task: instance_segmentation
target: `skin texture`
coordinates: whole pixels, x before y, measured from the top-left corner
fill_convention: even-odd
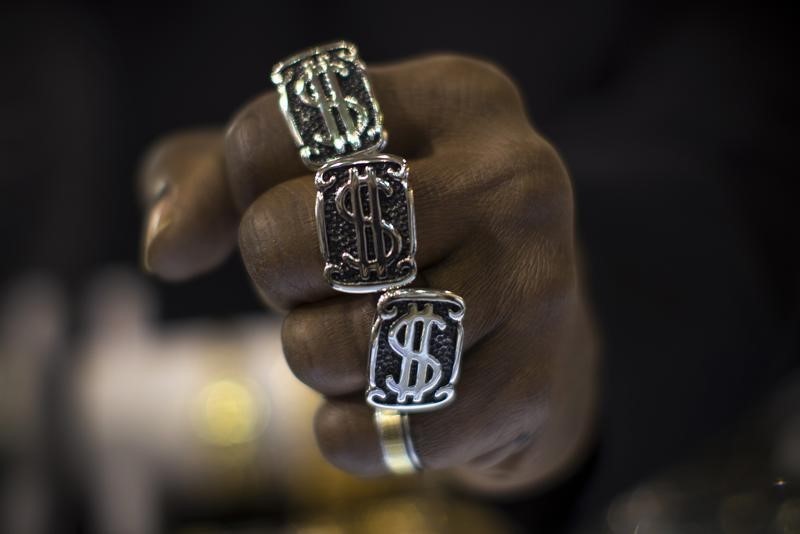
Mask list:
[[[407,158],[415,197],[420,275],[414,286],[448,289],[462,296],[467,304],[464,352],[456,402],[444,410],[411,415],[411,436],[425,469],[442,470],[469,486],[494,493],[541,487],[573,469],[590,445],[596,416],[598,358],[594,331],[584,292],[574,229],[574,209],[570,179],[556,151],[530,126],[519,90],[506,75],[489,63],[461,56],[436,55],[369,70],[390,138],[386,152]],[[278,106],[275,91],[257,97],[236,114],[224,131],[192,131],[175,134],[156,144],[144,160],[140,179],[141,195],[147,210],[143,243],[144,265],[154,274],[170,280],[182,280],[216,267],[237,245],[255,288],[268,305],[284,313],[283,342],[286,359],[298,378],[328,398],[313,422],[321,451],[333,464],[359,475],[385,474],[371,412],[364,402],[369,333],[377,299],[376,295],[347,295],[333,291],[325,282],[314,222],[315,191],[312,174],[303,166]]]

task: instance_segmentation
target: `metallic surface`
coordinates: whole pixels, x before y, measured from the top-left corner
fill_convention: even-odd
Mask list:
[[[300,156],[308,167],[315,169],[335,159],[359,153],[378,152],[384,147],[386,138],[382,122],[382,115],[365,72],[365,66],[358,57],[356,46],[340,41],[309,49],[284,60],[273,67],[271,80],[277,87],[280,97],[280,106],[300,150]]]
[[[398,475],[410,474],[422,469],[421,464],[411,441],[408,415],[396,411],[377,409],[374,414],[375,423],[378,431],[384,463],[391,472]]]
[[[369,373],[369,386],[366,394],[367,402],[375,408],[395,410],[402,412],[418,412],[439,409],[453,401],[455,396],[454,386],[457,381],[463,342],[462,320],[465,312],[464,300],[451,292],[425,289],[401,289],[387,292],[379,299],[376,319],[372,327]]]
[[[414,280],[417,270],[414,255],[416,251],[416,238],[413,203],[413,193],[408,186],[408,169],[404,159],[389,155],[376,155],[362,158],[347,158],[327,165],[317,172],[315,182],[317,188],[316,219],[321,252],[325,260],[324,278],[337,290],[352,293],[374,292],[407,284]]]

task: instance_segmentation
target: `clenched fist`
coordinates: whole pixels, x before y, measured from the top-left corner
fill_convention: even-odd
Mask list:
[[[449,289],[465,299],[468,309],[464,322],[464,351],[456,401],[443,410],[410,415],[410,433],[419,458],[426,469],[446,469],[473,487],[493,491],[512,490],[546,483],[574,466],[589,445],[596,414],[598,360],[595,337],[581,279],[580,259],[574,233],[573,199],[569,177],[555,150],[529,124],[519,91],[508,77],[491,64],[461,56],[439,55],[372,69],[369,76],[390,136],[388,151],[409,159],[409,183],[415,193],[419,272],[415,286]],[[156,145],[146,157],[141,176],[141,192],[148,211],[143,250],[146,268],[164,278],[178,281],[215,267],[237,244],[254,285],[267,304],[285,313],[282,340],[287,361],[298,378],[328,398],[314,420],[319,446],[329,461],[355,474],[372,475],[385,472],[372,412],[365,403],[369,338],[378,296],[335,293],[324,279],[314,217],[316,193],[313,176],[303,166],[279,107],[277,94],[269,91],[244,107],[223,132],[208,130],[175,134]]]

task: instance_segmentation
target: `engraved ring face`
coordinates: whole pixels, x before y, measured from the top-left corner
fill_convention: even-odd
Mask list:
[[[358,57],[356,46],[345,42],[337,42],[305,51],[274,65],[271,77],[279,92],[281,109],[289,125],[300,151],[301,157],[306,165],[315,170],[331,160],[357,153],[381,150],[385,144],[382,116],[365,73],[365,67]]]
[[[410,289],[403,289],[388,292],[380,298],[375,322],[372,331],[369,376],[369,388],[366,395],[368,403],[377,409],[389,409],[401,412],[417,412],[438,409],[453,401],[455,395],[454,386],[458,378],[463,339],[462,321],[465,311],[464,301],[455,294],[445,291]]]
[[[317,190],[316,217],[320,246],[325,262],[324,276],[335,289],[351,293],[373,292],[410,283],[416,277],[416,265],[414,257],[416,245],[412,190],[408,186],[406,161],[401,158],[389,155],[376,155],[359,159],[350,158],[329,164],[318,171],[315,180]]]

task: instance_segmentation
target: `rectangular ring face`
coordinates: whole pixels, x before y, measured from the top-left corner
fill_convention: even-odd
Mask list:
[[[318,168],[334,159],[365,151],[379,151],[385,143],[381,114],[365,72],[365,67],[358,57],[355,46],[344,41],[308,50],[275,65],[271,78],[279,91],[281,109],[291,129],[303,160],[310,168]]]
[[[379,301],[377,315],[372,332],[369,377],[369,388],[367,392],[367,402],[375,408],[396,410],[402,412],[416,412],[434,410],[445,406],[454,400],[454,386],[458,378],[463,339],[462,321],[465,311],[463,300],[450,292],[413,289],[403,289],[386,293]]]
[[[324,277],[336,289],[344,292],[357,293],[373,292],[410,283],[416,277],[416,265],[414,257],[416,245],[412,191],[408,187],[406,161],[392,155],[377,155],[361,159],[348,159],[330,164],[317,172],[315,182],[317,190],[316,215],[321,251],[325,261]]]

